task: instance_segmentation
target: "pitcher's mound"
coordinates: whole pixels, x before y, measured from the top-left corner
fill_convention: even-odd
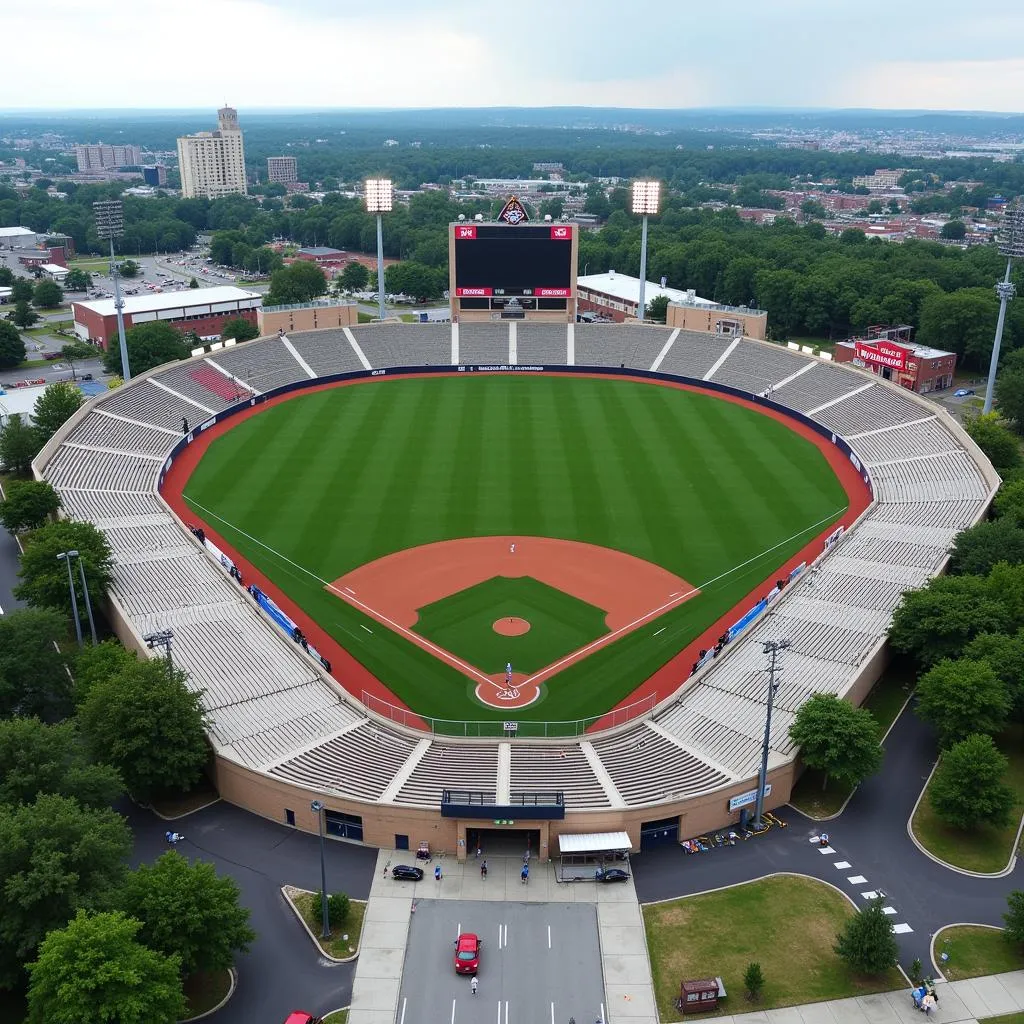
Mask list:
[[[505,636],[519,636],[524,634],[530,630],[531,624],[527,620],[517,617],[503,617],[494,622],[492,627],[496,633]]]

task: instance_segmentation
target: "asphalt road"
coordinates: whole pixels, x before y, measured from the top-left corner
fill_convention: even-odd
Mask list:
[[[564,1024],[572,1015],[582,1024],[603,1016],[603,985],[595,904],[555,904],[476,901],[419,900],[412,917],[399,997],[398,1024],[527,1024]],[[470,976],[456,975],[453,964],[454,942],[459,932],[475,932],[482,937],[478,993],[472,995]]]

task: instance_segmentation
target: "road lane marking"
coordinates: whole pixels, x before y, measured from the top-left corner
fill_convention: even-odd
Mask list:
[[[551,1006],[551,1024],[554,1024],[555,1020],[554,1012],[554,1004],[552,1001]]]
[[[600,1005],[601,1013],[601,1022],[605,1021],[606,1017],[604,1004],[603,1001]]]
[[[547,927],[548,949],[552,949],[551,932],[551,926],[549,924]]]
[[[456,1015],[456,999],[453,998],[452,1002],[451,1019],[451,1024],[454,1024]]]
[[[401,1014],[400,1019],[400,1024],[404,1024],[407,1004],[407,997],[403,998]]]

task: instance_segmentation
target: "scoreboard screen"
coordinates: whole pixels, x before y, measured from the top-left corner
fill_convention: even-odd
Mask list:
[[[507,226],[490,224],[459,224],[454,226],[455,271],[455,294],[460,298],[487,298],[517,297],[538,300],[570,297],[572,282],[572,225],[545,223],[538,225]]]

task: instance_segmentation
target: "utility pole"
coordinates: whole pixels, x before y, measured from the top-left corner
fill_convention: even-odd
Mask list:
[[[755,831],[763,828],[763,813],[764,795],[767,779],[767,770],[770,748],[770,734],[774,697],[779,685],[776,681],[777,661],[779,654],[791,645],[788,639],[763,641],[763,650],[769,657],[769,664],[767,669],[769,676],[769,684],[767,697],[765,726],[762,750],[762,756],[758,782],[755,817],[753,827]]]

